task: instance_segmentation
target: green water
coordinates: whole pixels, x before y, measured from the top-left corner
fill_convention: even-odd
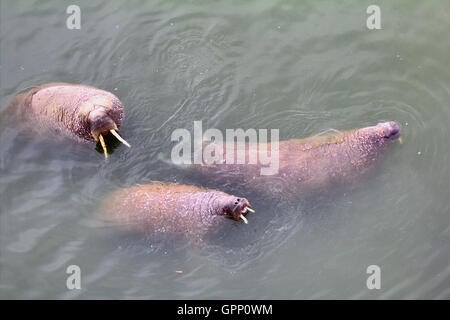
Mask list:
[[[256,299],[365,298],[450,298],[450,206],[449,202],[450,70],[450,3],[446,1],[128,1],[76,1],[81,9],[81,30],[66,29],[66,9],[73,1],[0,1],[0,56],[2,121],[0,131],[0,297],[9,299],[168,298]],[[401,125],[404,143],[392,145],[373,177],[360,182],[355,190],[336,195],[324,194],[310,202],[299,198],[297,205],[259,196],[251,200],[257,212],[247,225],[233,225],[223,243],[213,243],[204,248],[180,247],[139,237],[126,237],[98,226],[93,217],[101,197],[115,188],[157,180],[199,184],[160,159],[170,157],[172,132],[179,127],[190,130],[196,120],[203,120],[203,128],[280,128],[280,139],[309,136],[329,129],[346,130],[393,119]],[[107,162],[92,147],[22,135],[18,125],[5,120],[6,103],[20,90],[39,84],[56,81],[89,84],[115,93],[125,105],[125,119],[121,132],[133,148],[118,147]],[[81,267],[81,290],[66,289],[66,268],[73,264]],[[368,30],[366,8],[372,3],[381,7],[381,30]],[[381,289],[369,290],[366,285],[368,265],[378,265],[381,270]],[[215,186],[225,191],[246,192],[239,186]]]

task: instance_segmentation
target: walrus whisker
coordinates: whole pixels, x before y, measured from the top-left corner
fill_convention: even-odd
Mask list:
[[[247,210],[248,211],[252,213],[256,213],[254,212],[256,211],[248,207],[246,208]]]
[[[239,214],[241,215],[239,217],[243,220],[245,224],[248,224],[248,221],[243,214]]]
[[[117,139],[128,147],[131,148],[131,145],[127,142],[113,129],[110,130],[110,131]]]
[[[106,160],[108,157],[107,150],[105,142],[103,136],[100,134],[99,136],[100,142],[104,152],[105,158]]]

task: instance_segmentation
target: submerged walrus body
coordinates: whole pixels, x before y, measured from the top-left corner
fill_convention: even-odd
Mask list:
[[[270,196],[281,195],[301,196],[316,192],[332,190],[332,188],[350,184],[371,170],[391,142],[400,136],[400,128],[396,122],[388,122],[369,127],[344,132],[315,136],[309,138],[284,141],[279,142],[279,162],[278,171],[271,175],[261,175],[261,168],[269,166],[260,164],[259,156],[256,164],[226,164],[226,145],[223,146],[223,154],[215,164],[198,164],[190,165],[188,169],[191,174],[204,177],[214,185],[221,185],[226,184],[233,185],[237,182],[249,190],[253,190]],[[236,163],[236,155],[240,152],[244,152],[248,161],[250,152],[258,154],[258,148],[257,144],[241,143],[234,146],[234,163]],[[260,144],[259,150],[270,150],[270,144]]]
[[[122,142],[129,146],[117,133],[123,120],[123,106],[119,99],[113,94],[109,92],[89,86],[64,83],[49,83],[31,89],[16,96],[11,103],[12,107],[16,108],[15,112],[28,121],[30,126],[38,132],[48,131],[53,132],[59,135],[64,135],[81,142],[96,141],[100,140],[106,156],[107,152],[103,137],[110,132],[114,135]]]
[[[247,199],[238,197],[216,190],[207,189],[193,186],[170,183],[154,183],[156,184],[139,185],[117,190],[105,199],[100,209],[102,219],[114,223],[120,226],[126,226],[130,231],[157,234],[178,234],[188,237],[194,237],[200,240],[208,233],[220,226],[232,223],[230,219],[247,221],[244,216],[249,212],[253,212]]]

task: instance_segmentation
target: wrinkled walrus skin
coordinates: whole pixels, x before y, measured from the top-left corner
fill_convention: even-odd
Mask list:
[[[400,136],[400,128],[396,122],[386,122],[369,127],[332,134],[315,136],[309,138],[284,141],[279,142],[279,169],[277,173],[272,175],[260,175],[262,164],[258,160],[257,164],[226,164],[226,147],[224,142],[223,154],[218,162],[211,164],[193,164],[188,167],[189,174],[206,178],[208,182],[214,185],[226,185],[236,186],[236,181],[246,189],[272,196],[300,196],[334,189],[338,186],[350,185],[356,180],[367,173],[373,168],[392,140],[394,140]],[[258,152],[256,144],[242,143],[235,146],[235,163],[238,150],[245,152],[247,160],[250,152]],[[261,144],[260,148],[270,151],[270,144]]]
[[[136,185],[128,188],[120,189],[107,196],[99,210],[102,220],[112,222],[119,226],[126,226],[129,231],[153,234],[179,234],[189,238],[202,239],[207,233],[220,226],[233,223],[231,219],[238,220],[243,219],[246,223],[245,215],[252,210],[247,199],[238,197],[219,191],[194,186],[171,183],[155,183],[144,185]]]
[[[48,83],[31,89],[16,96],[11,103],[11,107],[16,108],[15,112],[20,116],[29,122],[29,126],[39,132],[47,131],[71,137],[73,139],[79,141],[102,141],[102,146],[104,145],[102,136],[119,129],[123,120],[123,106],[119,99],[112,93],[86,85],[71,84],[65,83]],[[106,154],[106,146],[104,149]]]

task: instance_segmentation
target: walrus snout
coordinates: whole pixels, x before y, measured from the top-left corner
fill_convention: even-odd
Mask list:
[[[99,141],[99,136],[108,134],[112,130],[118,130],[116,123],[112,119],[107,113],[104,108],[99,108],[94,110],[89,113],[88,120],[90,127],[91,134],[95,141]]]
[[[100,142],[104,152],[105,158],[107,158],[107,149],[104,140],[103,136],[111,132],[117,139],[128,147],[131,147],[129,143],[124,140],[118,133],[118,128],[116,124],[112,118],[108,114],[104,107],[98,107],[91,111],[88,116],[88,120],[91,134],[95,141],[101,140]]]
[[[392,140],[394,140],[400,137],[400,127],[396,122],[392,121],[389,122],[381,123],[380,122],[377,126],[382,128],[383,130],[383,132],[384,138]]]
[[[250,208],[251,206],[249,202],[246,198],[233,198],[232,200],[231,198],[231,203],[226,206],[226,210],[227,214],[235,220],[238,221],[241,219],[247,224],[248,222],[245,216],[248,212],[255,212],[254,210]]]

